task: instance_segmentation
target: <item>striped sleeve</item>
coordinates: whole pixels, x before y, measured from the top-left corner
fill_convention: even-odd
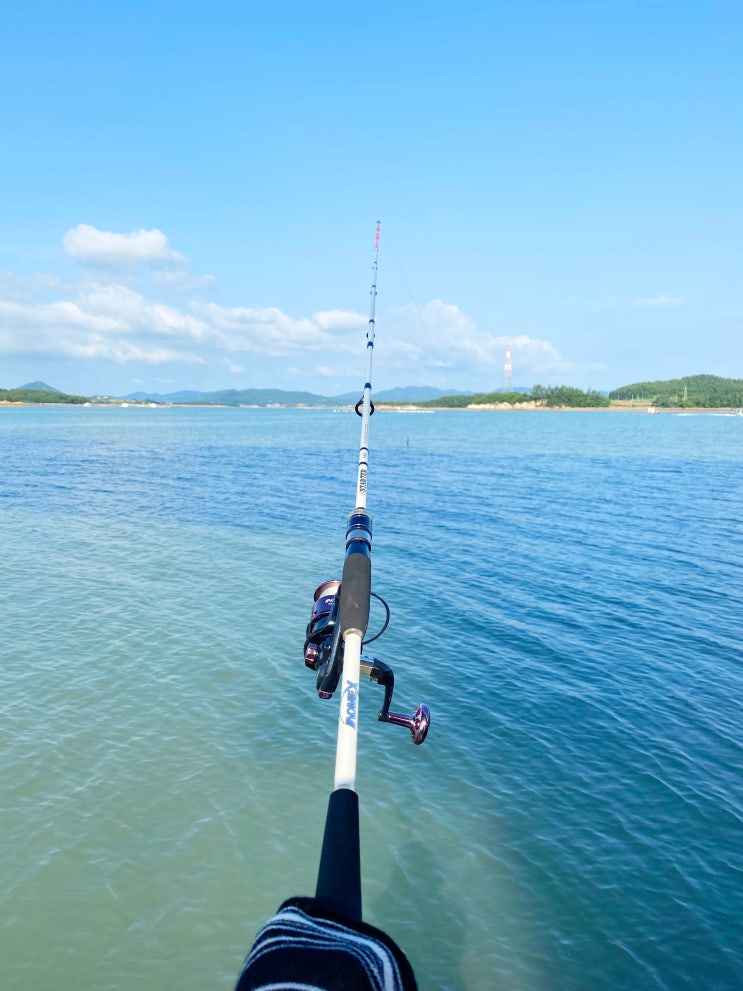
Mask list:
[[[236,991],[372,991],[417,991],[416,981],[408,960],[394,941],[380,930],[362,923],[353,923],[324,909],[314,898],[294,898],[284,903],[259,933],[238,978]]]

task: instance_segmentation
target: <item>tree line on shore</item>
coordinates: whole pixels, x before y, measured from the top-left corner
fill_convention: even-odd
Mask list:
[[[412,404],[419,407],[442,408],[465,408],[469,406],[504,404],[514,405],[526,402],[535,402],[540,405],[553,408],[558,407],[599,408],[611,406],[608,397],[591,389],[584,391],[570,386],[549,386],[535,385],[530,393],[512,392],[500,392],[445,396],[432,400]]]
[[[484,394],[446,396],[414,405],[426,407],[463,408],[474,405],[516,404],[531,400],[544,407],[601,408],[609,407],[613,401],[633,401],[662,408],[743,408],[743,380],[707,375],[698,375],[677,379],[636,383],[611,391],[607,396],[592,389],[584,390],[568,386],[549,386],[535,385],[530,393],[510,392],[496,392]]]
[[[19,403],[29,403],[33,404],[44,403],[83,404],[89,401],[86,397],[68,394],[54,390],[41,390],[24,388],[16,389],[0,389],[0,402]]]
[[[609,392],[609,398],[613,400],[638,400],[663,408],[682,408],[699,407],[706,408],[743,407],[743,380],[710,375],[697,375],[676,379],[635,383]]]
[[[543,407],[602,408],[609,407],[612,401],[634,401],[663,408],[702,408],[743,407],[743,380],[709,375],[698,375],[677,379],[636,383],[611,391],[608,396],[592,389],[584,390],[568,386],[549,386],[535,385],[530,392],[498,392],[441,396],[434,399],[409,403],[420,408],[465,408],[469,406],[505,404],[514,405],[526,402],[534,402]],[[90,401],[87,397],[67,394],[47,386],[36,389],[31,386],[14,389],[0,389],[0,401],[20,403],[59,403],[80,405]],[[272,405],[292,405],[299,402],[295,394],[272,390]],[[324,405],[323,397],[302,393],[301,405]],[[228,396],[223,396],[221,402],[229,404]],[[211,404],[220,401],[211,398]],[[255,399],[257,405],[263,404]]]

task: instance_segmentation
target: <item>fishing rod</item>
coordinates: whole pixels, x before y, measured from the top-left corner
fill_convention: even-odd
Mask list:
[[[385,689],[378,720],[407,727],[415,744],[423,743],[431,721],[428,706],[420,705],[412,715],[390,711],[395,677],[389,665],[361,651],[385,632],[391,615],[388,604],[371,589],[372,518],[367,509],[369,453],[369,422],[374,410],[371,395],[371,376],[375,331],[375,305],[380,226],[377,221],[369,324],[366,347],[367,362],[363,394],[355,408],[362,421],[355,506],[347,519],[345,555],[341,579],[325,582],[316,589],[304,647],[304,663],[316,673],[316,687],[320,698],[329,699],[341,685],[334,784],[328,803],[315,898],[295,897],[286,900],[258,934],[237,980],[236,991],[267,991],[271,989],[300,987],[320,991],[417,991],[416,977],[404,952],[387,933],[362,921],[359,812],[356,777],[360,677],[366,675]],[[387,615],[380,630],[366,640],[372,596],[381,602]]]
[[[304,647],[305,666],[316,672],[316,686],[319,698],[330,699],[341,684],[334,784],[328,807],[315,897],[329,908],[354,921],[362,921],[358,796],[355,789],[359,716],[359,687],[362,674],[385,689],[378,720],[408,728],[413,743],[420,744],[425,740],[430,723],[430,710],[421,703],[411,715],[391,711],[395,674],[387,664],[362,652],[366,646],[381,636],[389,624],[390,612],[387,602],[371,590],[372,517],[367,509],[367,496],[369,461],[369,423],[374,410],[371,394],[372,359],[375,340],[375,311],[380,230],[379,220],[376,226],[370,312],[366,342],[366,372],[362,397],[354,407],[361,420],[355,507],[347,518],[345,559],[340,580],[326,581],[316,589]],[[386,615],[383,625],[373,637],[366,639],[372,596],[382,602]]]

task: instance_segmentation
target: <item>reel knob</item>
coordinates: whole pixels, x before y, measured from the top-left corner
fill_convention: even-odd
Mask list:
[[[386,715],[385,721],[390,723],[408,728],[410,732],[413,744],[419,745],[423,743],[427,735],[430,724],[430,711],[428,705],[420,704],[412,715],[408,715],[389,711]]]

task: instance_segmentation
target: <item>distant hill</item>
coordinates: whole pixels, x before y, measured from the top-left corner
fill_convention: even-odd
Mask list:
[[[122,398],[130,400],[178,403],[179,404],[208,405],[263,406],[278,405],[291,406],[302,405],[313,406],[333,404],[335,400],[314,393],[273,389],[248,389],[242,390],[228,389],[212,392],[182,391],[168,394],[141,392],[132,393]]]
[[[63,394],[60,390],[53,387],[41,381],[35,381],[18,387],[18,390],[24,390],[38,392],[47,392]]]
[[[166,394],[139,391],[123,397],[128,400],[191,404],[252,405],[263,406],[274,405],[297,406],[353,405],[361,398],[362,390],[335,396],[327,396],[306,392],[271,389],[236,389],[211,392],[183,391]],[[410,403],[436,399],[453,393],[431,387],[408,386],[373,392],[374,402]]]
[[[743,407],[743,380],[710,375],[697,375],[676,379],[639,382],[623,386],[608,393],[609,400],[635,400],[662,407],[700,407],[704,408]],[[208,392],[184,390],[168,393],[138,391],[119,398],[136,402],[148,402],[205,405],[334,407],[355,405],[362,396],[362,388],[331,397],[311,392],[274,389],[226,389]],[[373,392],[373,401],[378,404],[425,404],[429,406],[462,407],[472,404],[514,403],[543,388],[514,387],[508,395],[502,389],[486,394],[448,390],[425,386],[404,386]],[[38,380],[12,390],[0,390],[0,399],[12,402],[45,403],[83,403],[87,397],[69,395],[42,381]],[[586,395],[590,405],[603,405],[596,400],[608,394],[589,391]],[[555,404],[558,390],[551,388],[548,395],[540,396],[548,405]],[[585,405],[573,396],[573,405]]]
[[[306,405],[310,406],[321,405],[328,401],[323,397],[309,392],[291,391],[286,391],[275,389],[247,389],[245,390],[223,390],[208,394],[204,399],[197,402],[216,403],[230,405],[256,405],[260,406],[277,405]]]
[[[711,408],[743,406],[743,380],[703,374],[676,379],[634,383],[609,392],[609,398],[615,400],[639,399],[663,407],[675,407],[694,406]]]
[[[28,386],[8,390],[0,389],[0,401],[10,403],[43,404],[82,404],[86,402],[86,397],[67,394],[47,386],[43,383],[33,383]]]
[[[145,401],[183,403],[199,402],[210,394],[193,390],[183,390],[166,394],[140,391],[129,394],[121,398],[128,400],[139,401]]]

